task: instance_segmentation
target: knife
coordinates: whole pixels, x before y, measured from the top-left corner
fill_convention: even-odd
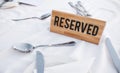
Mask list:
[[[115,50],[115,49],[112,44],[110,39],[108,38],[106,38],[105,43],[106,41],[106,45],[110,54],[110,55],[115,66],[117,71],[119,72],[117,73],[120,73],[120,59],[118,55]]]
[[[22,2],[18,2],[19,5],[24,5],[33,6],[37,6],[35,5],[34,5]]]
[[[36,53],[36,69],[37,71],[35,72],[40,73],[44,73],[44,58],[42,54],[42,52],[41,54],[38,50]]]

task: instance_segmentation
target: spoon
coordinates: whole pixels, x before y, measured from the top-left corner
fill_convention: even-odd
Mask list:
[[[56,46],[54,47],[61,46],[74,46],[75,45],[75,41],[71,41],[63,43],[55,44],[41,45],[33,46],[32,44],[26,43],[19,43],[12,46],[12,48],[21,52],[26,53],[32,52],[35,48],[42,47],[49,47]]]
[[[52,15],[50,13],[46,13],[46,14],[41,15],[43,16],[37,17],[32,17],[20,19],[11,19],[14,21],[18,21],[30,19],[38,19],[43,20],[49,17],[50,16]]]

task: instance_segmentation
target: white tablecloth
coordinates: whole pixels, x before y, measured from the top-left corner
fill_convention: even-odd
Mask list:
[[[111,58],[105,44],[104,39],[107,35],[108,36],[110,37],[115,49],[118,53],[118,55],[120,51],[119,40],[120,42],[119,36],[120,38],[119,30],[120,32],[120,21],[119,23],[120,15],[119,16],[120,9],[120,1],[118,0],[99,0],[101,1],[95,0],[83,0],[81,1],[85,7],[92,16],[92,18],[95,18],[103,20],[107,22],[106,25],[104,32],[99,45],[95,45],[84,41],[61,35],[59,34],[53,33],[49,31],[50,23],[50,18],[43,20],[32,19],[23,21],[19,21],[15,22],[10,19],[21,18],[30,17],[34,16],[38,16],[38,17],[45,13],[51,12],[52,9],[54,9],[71,13],[75,13],[75,12],[67,3],[71,1],[75,3],[77,0],[38,0],[32,1],[34,0],[20,0],[18,1],[22,1],[35,4],[37,5],[37,7],[23,6],[18,6],[14,8],[10,9],[0,9],[0,73],[32,73],[34,66],[35,55],[35,51],[38,50],[42,52],[45,57],[45,72],[53,73],[66,72],[71,72],[71,73],[75,72],[84,73],[88,72],[95,73],[117,73],[117,72],[114,66]],[[63,42],[70,41],[73,40],[77,42],[77,45],[72,47],[57,47],[43,48],[39,48],[35,50],[31,53],[25,54],[19,52],[12,49],[11,46],[15,44],[15,43],[26,42],[30,43],[34,45],[43,44],[59,43]],[[71,66],[74,66],[72,71]],[[70,68],[70,71],[66,70]]]

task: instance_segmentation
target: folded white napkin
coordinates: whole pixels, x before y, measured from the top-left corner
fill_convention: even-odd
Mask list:
[[[95,60],[95,58],[90,58],[86,60],[77,61],[65,64],[57,65],[58,66],[49,67],[45,68],[45,73],[89,73],[90,72],[90,68],[91,68]],[[27,67],[29,68],[25,68],[27,69],[23,72],[26,73],[33,73],[34,69],[35,69],[34,66],[35,63],[32,63],[32,64]]]

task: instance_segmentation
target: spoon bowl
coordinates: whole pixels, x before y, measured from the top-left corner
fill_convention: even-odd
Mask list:
[[[77,43],[74,41],[71,41],[63,43],[55,44],[41,45],[33,46],[32,44],[26,43],[19,43],[12,46],[12,48],[16,50],[21,52],[26,53],[32,52],[35,48],[42,47],[49,47],[56,46],[54,47],[61,46],[73,46]]]
[[[17,43],[19,44],[15,44],[12,48],[19,51],[24,53],[28,53],[32,51],[34,47],[32,47],[34,46],[28,43]]]

